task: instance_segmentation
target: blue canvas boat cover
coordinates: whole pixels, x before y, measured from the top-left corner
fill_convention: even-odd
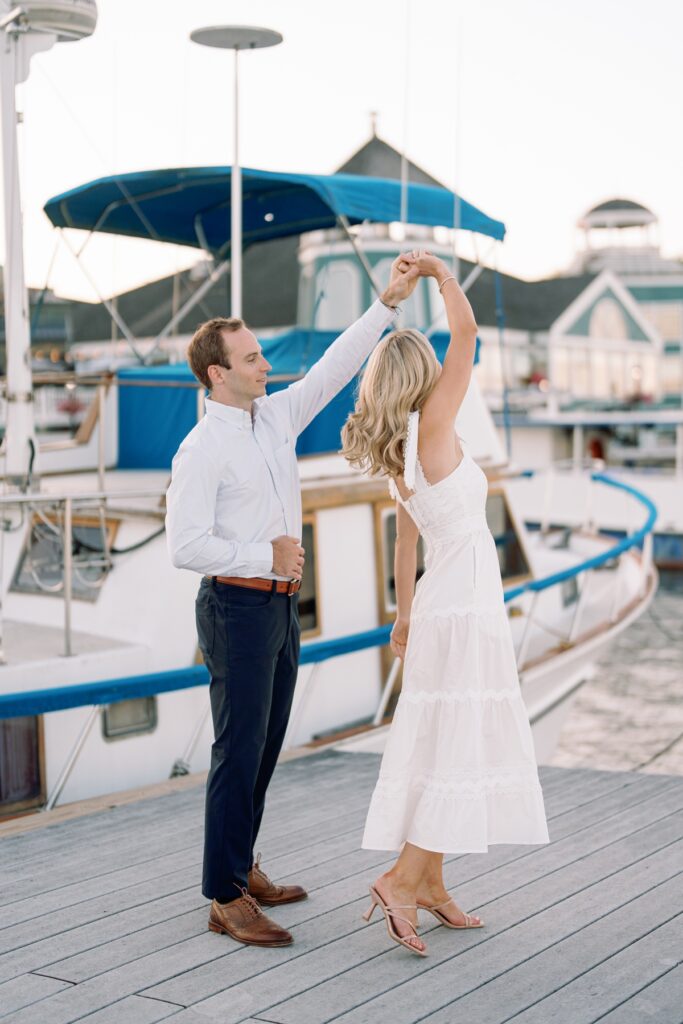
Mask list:
[[[231,167],[207,167],[145,171],[97,179],[50,199],[43,208],[55,226],[104,232],[197,247],[219,255],[229,251],[231,223]],[[366,221],[388,223],[401,221],[401,185],[399,181],[346,174],[322,175],[278,173],[244,168],[242,172],[243,202],[243,247],[262,241],[335,226],[341,215],[352,225]],[[407,188],[407,223],[430,226],[457,227],[502,240],[506,227],[447,189],[412,183]]]
[[[173,386],[179,383],[197,385],[187,363],[182,364],[127,368],[118,370],[118,415],[119,437],[118,469],[168,469],[178,446],[197,421],[197,387],[188,388]],[[312,331],[298,328],[262,341],[263,352],[271,365],[273,375],[303,375],[325,352],[340,332]],[[344,387],[299,436],[296,447],[298,456],[336,452],[341,446],[340,434],[343,424],[354,407],[358,382],[356,378]],[[431,340],[438,358],[443,361],[450,337],[445,331],[432,335]],[[286,381],[268,383],[268,394],[288,385]],[[145,382],[154,386],[144,387]],[[477,343],[476,364],[479,347]]]

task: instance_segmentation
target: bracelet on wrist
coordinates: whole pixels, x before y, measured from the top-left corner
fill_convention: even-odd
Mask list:
[[[380,295],[379,300],[383,305],[394,313],[398,315],[402,310],[399,304],[393,305],[386,301]]]
[[[442,293],[442,290],[445,284],[450,281],[456,281],[456,279],[454,275],[450,275],[445,278],[444,279],[439,286],[439,293]]]

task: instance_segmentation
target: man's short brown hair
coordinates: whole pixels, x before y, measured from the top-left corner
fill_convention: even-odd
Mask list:
[[[187,356],[190,367],[194,375],[209,391],[212,385],[208,375],[208,367],[215,364],[230,368],[229,348],[223,336],[223,332],[233,333],[246,326],[241,318],[233,317],[229,318],[215,317],[199,325],[193,336],[188,349]]]

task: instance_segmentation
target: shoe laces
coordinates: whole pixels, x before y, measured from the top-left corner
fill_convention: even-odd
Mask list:
[[[247,888],[238,886],[242,895],[240,902],[241,907],[247,915],[252,918],[260,917],[262,913],[260,906],[249,894]]]
[[[253,871],[261,876],[264,880],[269,881],[268,877],[265,873],[261,867],[261,862],[262,854],[259,852],[256,857],[256,860],[253,866]]]

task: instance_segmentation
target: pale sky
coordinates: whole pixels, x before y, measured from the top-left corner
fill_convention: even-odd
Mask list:
[[[658,214],[663,254],[683,256],[683,129],[679,120],[683,86],[683,4],[678,0],[574,0],[570,3],[539,0],[349,0],[337,5],[312,0],[98,0],[99,20],[94,37],[35,56],[29,82],[18,91],[24,118],[20,143],[27,283],[37,288],[45,285],[57,238],[41,208],[49,197],[103,175],[170,166],[228,164],[232,161],[232,55],[190,43],[189,31],[210,24],[252,24],[278,29],[285,38],[281,47],[245,54],[241,61],[241,163],[270,170],[330,173],[369,138],[370,111],[378,111],[378,134],[400,150],[406,134],[409,157],[485,212],[507,223],[508,234],[497,261],[502,270],[528,278],[550,275],[569,265],[580,237],[574,223],[587,208],[616,194],[643,203]],[[102,236],[91,241],[84,260],[106,296],[161,276],[196,260],[199,251]],[[48,283],[60,294],[91,300],[96,296],[65,248],[60,245]]]

